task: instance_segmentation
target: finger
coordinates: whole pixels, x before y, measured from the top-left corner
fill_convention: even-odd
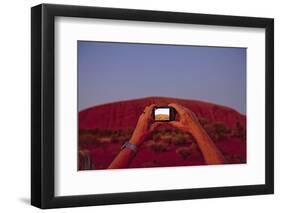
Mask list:
[[[139,117],[138,119],[138,123],[142,122],[144,119],[144,114],[142,113]]]
[[[148,111],[148,106],[146,106],[143,111],[143,113],[146,113],[147,109]]]
[[[155,108],[156,104],[152,104],[150,105],[145,107],[143,112],[145,113],[150,110],[153,109],[154,106]]]
[[[188,108],[186,108],[186,111],[193,120],[197,120],[198,119],[196,114],[191,110]]]
[[[144,114],[147,116],[151,117],[152,112],[153,108],[157,105],[155,104],[151,104],[151,105],[146,107],[144,111]]]
[[[148,106],[147,110],[151,112],[154,107],[156,107],[156,104],[150,104],[152,105]]]
[[[175,108],[178,113],[180,117],[184,115],[186,112],[185,113],[185,108],[182,106],[176,103],[172,103],[167,106],[169,106]]]

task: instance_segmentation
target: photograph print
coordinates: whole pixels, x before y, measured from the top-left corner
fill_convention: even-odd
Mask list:
[[[246,48],[232,47],[200,46],[162,44],[130,43],[93,41],[81,41],[77,41],[78,83],[78,142],[77,147],[78,163],[77,170],[94,170],[140,168],[219,165],[240,164],[247,164],[246,109]]]

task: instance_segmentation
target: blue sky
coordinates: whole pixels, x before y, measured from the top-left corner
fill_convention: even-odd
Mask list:
[[[131,43],[96,42],[92,41],[78,41],[78,103],[79,111],[86,108],[105,103],[151,96],[159,96],[201,100],[218,104],[230,107],[246,115],[246,48],[205,47],[201,46],[171,45],[139,44]]]

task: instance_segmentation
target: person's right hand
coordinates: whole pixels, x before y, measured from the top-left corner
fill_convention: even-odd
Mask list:
[[[188,132],[193,135],[193,136],[199,147],[202,153],[205,160],[206,164],[221,164],[225,163],[225,161],[224,157],[220,151],[215,144],[201,125],[195,114],[189,109],[182,106],[178,104],[172,103],[173,104],[169,104],[169,106],[174,107],[178,113],[179,117],[179,121],[171,121],[170,124],[175,127],[180,129],[183,131]]]
[[[196,116],[190,109],[186,108],[179,104],[175,103],[172,103],[168,106],[175,108],[179,116],[179,120],[177,121],[170,121],[169,123],[173,126],[182,130],[186,132],[190,132],[191,133],[195,131],[199,128],[201,127],[197,117]]]

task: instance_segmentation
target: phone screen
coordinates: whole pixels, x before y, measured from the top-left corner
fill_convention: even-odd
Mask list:
[[[154,120],[157,121],[169,121],[170,119],[170,108],[156,108],[154,111]]]

